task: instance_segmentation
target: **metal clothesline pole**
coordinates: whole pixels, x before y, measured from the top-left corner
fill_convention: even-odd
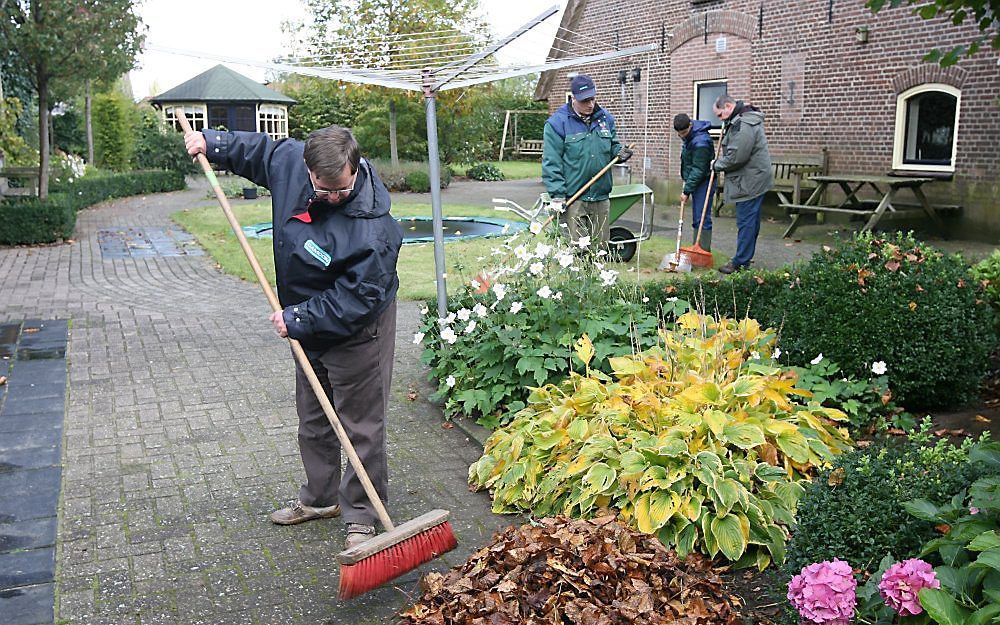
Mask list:
[[[439,318],[445,318],[447,314],[447,301],[446,272],[443,235],[443,220],[440,187],[440,169],[436,113],[436,93],[431,84],[431,71],[425,69],[423,73],[426,121],[429,167],[429,176],[432,210],[432,220],[434,244],[435,278],[437,293],[437,309]]]

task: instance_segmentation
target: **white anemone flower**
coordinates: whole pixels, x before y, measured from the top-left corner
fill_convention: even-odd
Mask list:
[[[541,259],[547,257],[552,250],[552,246],[547,244],[541,243],[537,243],[535,251],[535,257]]]
[[[475,330],[477,326],[477,322],[474,320],[470,320],[464,331],[464,334],[470,334]]]
[[[529,270],[532,275],[540,275],[543,271],[544,267],[543,263],[539,262],[536,262],[530,265]]]
[[[521,301],[516,301],[511,304],[510,311],[513,314],[517,314],[524,307]]]
[[[560,291],[558,291],[551,297],[555,300],[560,300],[561,302],[562,296],[562,292]]]
[[[877,375],[884,375],[887,370],[887,364],[883,361],[875,361],[871,367],[871,371]]]
[[[457,313],[457,318],[462,321],[468,321],[471,315],[471,311],[469,309],[462,307]]]
[[[450,388],[454,387],[456,383],[456,379],[453,375],[450,375],[446,378],[445,382],[446,386]]]
[[[562,252],[555,256],[561,267],[565,268],[569,267],[573,264],[574,260],[573,254]]]
[[[544,285],[544,286],[537,290],[536,294],[544,299],[547,299],[551,297],[552,293],[551,289],[548,285]]]
[[[822,353],[821,352],[818,356],[810,361],[811,364],[816,365],[820,363],[824,358]]]
[[[783,352],[780,348],[776,348],[773,353],[773,357],[775,360],[780,359],[781,356]]]
[[[493,285],[492,289],[497,300],[498,301],[503,300],[506,294],[507,288],[503,283],[497,283]]]
[[[423,315],[424,315],[428,314],[429,310],[428,306],[424,305],[420,310],[420,314]]]
[[[438,319],[439,325],[445,326],[453,323],[456,319],[456,315],[454,312],[450,312],[447,317]]]
[[[532,222],[529,227],[530,232],[535,235],[539,234],[542,230],[542,224],[538,222]]]
[[[759,352],[755,351],[752,351],[750,355],[750,359],[753,360],[760,360],[760,356]]]
[[[470,281],[470,286],[471,284],[472,288],[477,290],[481,287],[481,283],[476,279],[475,278]]]
[[[473,312],[482,319],[488,315],[488,310],[482,303],[477,303],[473,308]]]
[[[574,243],[582,249],[588,248],[591,243],[591,236],[582,236]]]
[[[526,261],[531,259],[533,255],[528,251],[526,246],[522,244],[518,246],[514,249],[514,253],[516,257],[520,260]]]
[[[457,336],[452,327],[447,327],[441,331],[441,338],[449,344],[454,344],[457,340]]]
[[[418,344],[422,343],[423,337],[424,339],[425,334],[421,332],[418,332],[414,334],[413,341],[414,344]]]
[[[616,281],[619,274],[616,270],[603,270],[600,272],[601,282],[602,286],[609,286],[614,285]]]

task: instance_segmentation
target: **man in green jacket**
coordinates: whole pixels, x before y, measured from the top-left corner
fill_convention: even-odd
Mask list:
[[[713,108],[714,113],[725,122],[722,141],[722,154],[713,164],[714,169],[725,173],[724,195],[726,203],[735,203],[737,224],[737,250],[733,258],[718,270],[722,273],[729,274],[747,267],[754,255],[756,242],[760,227],[761,206],[765,195],[773,186],[772,165],[763,126],[764,114],[756,108],[723,94],[715,101]]]
[[[691,225],[695,232],[693,237],[697,239],[697,232],[704,212],[704,221],[699,245],[707,251],[711,251],[712,229],[712,219],[710,207],[714,198],[715,184],[710,190],[711,166],[714,155],[713,141],[709,133],[711,125],[708,121],[692,120],[685,112],[674,116],[673,124],[675,131],[682,140],[681,163],[681,176],[684,184],[680,198],[682,202],[691,201],[693,219]]]
[[[618,142],[613,116],[596,104],[596,87],[590,76],[578,75],[570,82],[571,101],[555,111],[546,122],[543,135],[542,178],[551,200],[550,210],[557,213],[562,212],[565,200],[579,190],[617,155],[620,163],[626,161],[633,153]],[[609,210],[610,206],[609,195],[613,184],[610,169],[574,203],[565,209],[563,220],[572,241],[580,246],[606,250],[610,234]]]

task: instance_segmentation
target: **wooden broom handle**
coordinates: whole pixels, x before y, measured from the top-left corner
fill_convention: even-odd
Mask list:
[[[317,376],[308,357],[298,341],[288,337],[293,352],[300,366],[303,370],[317,398],[337,435],[342,447],[345,452],[382,524],[387,531],[392,531],[395,527],[338,417]],[[229,223],[238,240],[273,311],[278,312],[283,310],[256,257],[246,238],[241,226],[235,216],[205,154],[199,152],[196,157],[210,183]],[[193,131],[184,114],[175,108],[175,116],[185,134]]]
[[[696,238],[694,244],[695,248],[699,246],[703,226],[705,219],[705,214],[709,207],[710,201],[713,195],[713,187],[715,178],[714,161],[718,159],[721,154],[722,146],[722,140],[727,129],[723,129],[720,135],[719,144],[715,154],[715,158],[711,164],[712,168],[705,200]]]

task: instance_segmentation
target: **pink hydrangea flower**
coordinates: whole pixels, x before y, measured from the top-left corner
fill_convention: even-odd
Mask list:
[[[880,594],[888,606],[892,607],[899,615],[906,616],[921,614],[923,609],[919,602],[918,593],[922,588],[940,588],[940,583],[930,564],[919,559],[910,559],[892,565],[884,574],[879,584]]]
[[[853,617],[856,604],[856,591],[857,583],[849,563],[836,559],[807,565],[798,575],[794,576],[789,584],[787,597],[799,613],[802,625],[849,625]]]

